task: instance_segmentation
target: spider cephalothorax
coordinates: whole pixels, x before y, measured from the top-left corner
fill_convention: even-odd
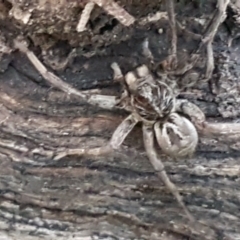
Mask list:
[[[125,76],[125,82],[126,90],[130,99],[129,103],[130,103],[132,111],[138,116],[140,121],[153,122],[160,120],[166,119],[170,113],[174,111],[175,107],[175,97],[171,88],[165,83],[160,81],[153,76],[146,65],[142,65],[134,71],[128,72]]]
[[[130,110],[136,119],[146,125],[152,128],[158,144],[165,153],[170,156],[176,158],[180,157],[191,156],[195,150],[198,142],[198,135],[194,126],[187,118],[176,113],[176,98],[171,88],[164,82],[154,76],[146,65],[141,65],[134,70],[129,72],[122,78],[124,83],[123,85],[125,89],[122,96],[123,101],[128,103],[127,109]],[[120,73],[120,69],[115,62],[114,66]]]

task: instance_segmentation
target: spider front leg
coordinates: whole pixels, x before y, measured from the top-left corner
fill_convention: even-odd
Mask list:
[[[172,183],[164,169],[164,166],[161,160],[158,156],[156,150],[154,146],[154,139],[153,126],[151,125],[147,125],[143,124],[143,133],[144,145],[149,159],[152,165],[160,178],[164,183],[177,200],[180,205],[184,210],[187,216],[191,222],[194,222],[195,220],[183,202],[178,190],[177,191],[176,185]]]
[[[176,101],[175,110],[177,112],[182,113],[190,118],[190,119],[196,127],[197,129],[202,128],[205,121],[206,120],[205,115],[200,108],[196,105],[192,103],[187,100],[181,100],[177,99]]]
[[[189,116],[192,121],[197,121],[201,122],[205,121],[205,115],[200,108],[196,105],[185,99],[177,99],[176,102],[175,108],[176,112],[181,112],[188,116]]]
[[[104,109],[108,109],[112,110],[116,107],[117,101],[115,96],[109,96],[96,94],[92,95],[89,91],[80,91],[76,89],[64,81],[56,75],[48,70],[39,60],[33,52],[28,49],[28,43],[22,38],[24,37],[19,36],[18,38],[14,40],[14,47],[20,51],[21,52],[25,54],[36,69],[42,76],[43,78],[53,86],[57,88],[70,95],[73,95],[78,96],[83,100],[92,105],[100,107]]]
[[[225,142],[234,142],[239,140],[240,138],[240,123],[213,123],[205,122],[201,131],[201,134],[207,137],[215,138],[221,141],[221,136],[222,138],[223,136],[222,140]]]
[[[171,45],[169,53],[170,53],[168,61],[169,61],[171,68],[171,70],[176,68],[178,63],[177,62],[177,34],[176,23],[174,7],[174,0],[169,0],[166,2],[166,6],[168,15],[169,25],[171,33]]]
[[[195,125],[200,134],[209,137],[215,137],[217,138],[223,136],[225,141],[235,141],[240,138],[240,123],[211,123],[206,121],[205,115],[199,107],[192,103],[187,100],[177,100],[176,103],[176,112],[178,112],[182,113],[190,118],[191,122]]]
[[[134,116],[132,113],[130,116],[129,116],[125,119],[123,121],[117,128],[114,132],[108,144],[105,146],[93,148],[86,148],[66,149],[61,149],[57,151],[53,159],[58,160],[64,157],[71,155],[83,156],[84,155],[93,156],[97,156],[109,154],[114,150],[115,150],[119,149],[125,139],[137,123],[138,121]]]
[[[176,101],[175,110],[176,112],[181,113],[190,118],[191,121],[199,132],[202,134],[208,132],[209,125],[210,124],[206,122],[206,118],[205,115],[200,108],[196,105],[192,103],[187,100],[183,99],[177,99]]]

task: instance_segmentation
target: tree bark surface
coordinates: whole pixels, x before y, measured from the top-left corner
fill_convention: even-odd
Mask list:
[[[147,158],[143,145],[141,129],[138,125],[127,138],[121,151],[103,157],[66,157],[58,161],[53,160],[54,152],[59,148],[93,147],[106,145],[115,129],[128,114],[123,111],[109,111],[87,104],[77,97],[68,95],[52,87],[42,78],[23,54],[16,51],[6,51],[1,57],[0,95],[0,239],[8,240],[13,239],[80,239],[84,240],[97,239],[171,239],[203,239],[188,221],[184,213],[171,194],[157,177]],[[239,139],[228,143],[223,137],[215,139],[201,137],[196,153],[192,158],[174,161],[161,154],[167,172],[180,191],[187,206],[193,215],[200,221],[212,229],[204,234],[212,239],[240,239],[240,164]],[[125,73],[144,61],[140,51],[144,37],[148,36],[155,56],[163,59],[167,52],[158,49],[167,44],[166,35],[160,36],[147,28],[126,30],[131,32],[129,39],[122,38],[120,43],[110,40],[111,44],[104,49],[91,46],[89,52],[84,49],[62,68],[56,68],[67,58],[61,55],[61,49],[69,48],[68,54],[74,45],[61,37],[57,38],[58,46],[54,45],[56,52],[53,60],[47,51],[45,56],[39,53],[32,29],[26,24],[26,30],[32,41],[32,49],[49,69],[70,84],[80,90],[97,89],[103,94],[120,95],[120,86],[113,81],[110,65],[113,61],[117,61]],[[239,122],[239,80],[240,72],[236,66],[240,63],[238,46],[235,42],[230,49],[226,45],[225,30],[223,26],[215,41],[214,50],[216,67],[214,75],[210,82],[201,82],[181,93],[180,98],[186,98],[195,103],[205,112],[208,121],[223,122]],[[1,30],[5,35],[5,43],[14,36],[15,30],[21,32],[23,28],[16,29],[16,23],[6,16],[9,24],[7,31],[1,19]],[[7,1],[0,4],[11,9],[11,1]],[[191,45],[185,43],[189,49],[196,47],[196,42],[192,40]],[[14,33],[10,36],[11,28]]]

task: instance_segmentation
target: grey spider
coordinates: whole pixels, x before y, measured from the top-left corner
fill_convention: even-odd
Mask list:
[[[123,76],[119,67],[116,63],[112,64],[115,79],[121,82],[124,88],[121,98],[117,100],[115,96],[107,96],[78,91],[47,70],[31,50],[27,49],[27,43],[21,37],[15,40],[15,47],[25,54],[36,68],[49,83],[69,94],[73,94],[79,96],[90,104],[99,106],[110,110],[116,107],[120,107],[130,112],[130,114],[117,128],[114,132],[109,142],[106,146],[89,149],[85,148],[68,149],[62,148],[57,150],[54,154],[54,159],[57,160],[69,155],[90,155],[97,156],[110,153],[115,149],[119,149],[123,142],[127,136],[138,122],[142,122],[143,135],[145,148],[150,161],[158,175],[175,197],[184,210],[190,220],[194,222],[194,219],[186,207],[176,187],[170,180],[164,169],[164,166],[154,147],[154,135],[163,152],[175,158],[183,157],[193,154],[198,142],[198,135],[197,131],[203,135],[210,137],[219,137],[224,136],[224,140],[233,140],[240,137],[240,123],[212,123],[206,122],[204,113],[194,104],[186,100],[182,100],[176,99],[177,95],[169,85],[164,82],[166,79],[161,80],[153,76],[151,72],[145,64],[141,66]]]
[[[68,155],[99,155],[108,153],[115,149],[119,149],[124,140],[138,122],[142,122],[142,126],[144,145],[149,159],[158,175],[177,200],[184,210],[189,219],[193,221],[194,219],[186,207],[177,189],[168,177],[161,160],[158,156],[154,144],[154,135],[163,152],[172,157],[178,158],[192,155],[198,143],[198,134],[196,129],[189,119],[178,113],[181,112],[187,115],[194,110],[194,116],[190,115],[201,122],[204,122],[205,117],[201,110],[196,106],[184,100],[177,100],[171,88],[165,83],[154,77],[146,65],[141,65],[133,71],[129,72],[123,77],[119,66],[113,62],[112,67],[116,79],[122,83],[124,90],[118,103],[118,107],[123,108],[131,113],[117,128],[113,134],[109,143],[107,146],[91,149],[71,149],[58,152],[55,157],[56,160]]]
[[[194,104],[186,100],[177,99],[172,89],[166,83],[155,77],[146,65],[142,65],[123,76],[118,64],[113,63],[112,68],[114,72],[114,78],[121,82],[124,87],[124,90],[119,100],[115,103],[118,107],[127,110],[130,114],[117,128],[114,132],[109,142],[106,146],[88,149],[87,148],[67,149],[60,149],[55,155],[54,159],[58,160],[66,156],[73,155],[87,155],[96,156],[108,154],[114,150],[118,150],[121,146],[125,139],[138,122],[142,122],[142,127],[144,144],[147,155],[154,169],[167,188],[169,189],[185,212],[190,221],[195,222],[194,218],[185,205],[180,194],[175,185],[171,181],[168,176],[154,146],[154,136],[159,146],[164,153],[176,159],[191,156],[194,152],[198,143],[198,134],[197,130],[203,134],[208,135],[223,135],[227,134],[230,138],[239,134],[239,124],[217,123],[210,123],[206,122],[204,113]]]

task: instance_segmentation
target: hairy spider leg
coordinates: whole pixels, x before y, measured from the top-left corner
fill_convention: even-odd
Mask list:
[[[183,208],[185,213],[191,222],[194,222],[195,220],[185,205],[179,192],[174,183],[172,183],[164,169],[164,166],[161,160],[158,156],[156,150],[154,146],[154,139],[153,126],[151,125],[144,125],[143,123],[143,136],[145,148],[149,159],[153,167],[157,173],[159,177],[177,200],[180,206]]]
[[[200,124],[205,122],[206,118],[205,119],[205,115],[200,108],[196,105],[192,103],[187,100],[183,99],[177,99],[175,107],[175,111],[179,113],[183,113],[184,115],[188,116],[194,125]]]
[[[14,40],[14,44],[15,48],[22,52],[27,56],[29,60],[46,81],[50,83],[53,86],[57,88],[70,95],[72,94],[73,95],[78,96],[89,104],[100,107],[104,109],[110,109],[110,110],[114,109],[118,101],[117,101],[115,96],[102,95],[98,94],[92,95],[90,92],[86,91],[80,91],[76,89],[51,72],[42,64],[33,52],[28,49],[26,41],[21,38],[23,37],[19,37],[19,38]]]
[[[96,156],[109,154],[114,150],[118,150],[127,136],[132,130],[137,123],[139,121],[134,117],[133,113],[126,118],[121,123],[114,132],[108,144],[105,146],[93,148],[84,148],[68,149],[64,149],[57,151],[53,159],[58,160],[64,157],[71,155],[84,156],[82,155]]]
[[[174,1],[172,0],[168,0],[166,3],[166,7],[168,15],[169,25],[171,33],[171,45],[169,51],[169,55],[168,59],[171,67],[170,71],[171,70],[176,68],[178,63],[177,54],[177,34],[176,23],[174,7]]]
[[[240,139],[240,123],[211,123],[205,122],[203,125],[202,129],[200,131],[202,135],[212,138],[212,137],[216,137],[219,141],[218,137],[224,137],[224,141],[235,141]]]

